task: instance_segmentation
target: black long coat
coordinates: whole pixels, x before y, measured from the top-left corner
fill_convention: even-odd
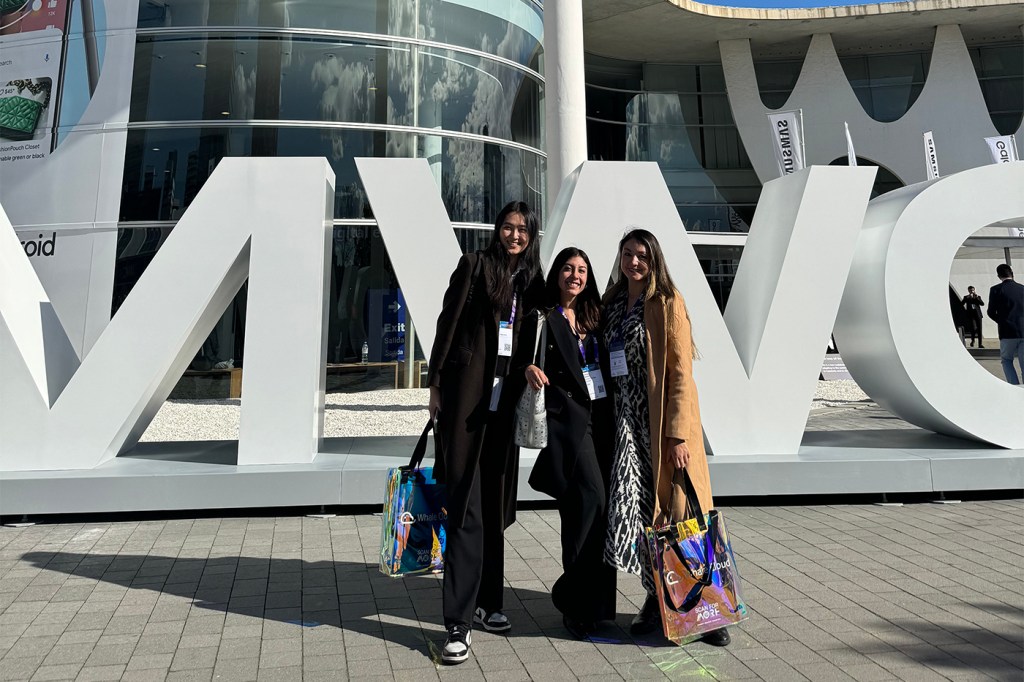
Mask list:
[[[463,255],[451,277],[437,322],[437,330],[428,365],[428,386],[440,388],[441,404],[438,427],[440,447],[436,448],[434,473],[437,480],[446,483],[448,498],[448,523],[458,527],[464,522],[473,475],[482,457],[493,458],[489,463],[504,469],[501,491],[506,527],[515,521],[516,493],[518,481],[518,449],[511,440],[515,405],[526,383],[522,372],[510,370],[503,387],[497,413],[490,413],[489,406],[497,358],[499,311],[494,310],[488,294],[486,268],[476,266],[485,254],[478,252]],[[523,320],[531,315],[544,282],[538,277],[521,293],[513,329],[513,356],[517,350]],[[482,453],[485,431],[490,431],[488,442],[501,445],[490,451]],[[472,288],[473,295],[467,306],[467,297]]]
[[[614,441],[614,421],[608,355],[603,343],[598,343],[601,370],[609,395],[603,399],[591,400],[580,369],[578,345],[566,319],[555,309],[547,317],[548,332],[544,371],[550,383],[545,389],[545,402],[548,420],[548,446],[540,452],[529,480],[530,487],[558,499],[565,493],[576,467],[576,458],[589,422],[592,426],[592,436],[600,467],[606,480],[610,466]],[[523,346],[536,344],[535,326],[537,319],[534,315],[524,328]]]

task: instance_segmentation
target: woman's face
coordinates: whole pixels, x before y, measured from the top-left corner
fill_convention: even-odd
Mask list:
[[[519,213],[509,213],[506,217],[500,228],[500,237],[502,244],[510,256],[517,256],[523,253],[529,244],[530,238],[525,217]]]
[[[651,272],[650,257],[645,246],[636,240],[629,240],[623,245],[620,257],[620,271],[628,281],[639,282],[646,281]]]
[[[573,256],[564,263],[560,271],[558,282],[560,291],[564,297],[575,297],[581,294],[586,286],[588,275],[588,269],[585,260],[579,256]]]

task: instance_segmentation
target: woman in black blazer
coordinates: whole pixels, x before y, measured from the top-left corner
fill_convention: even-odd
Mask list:
[[[449,634],[441,654],[444,664],[460,663],[468,659],[473,625],[500,634],[512,628],[503,612],[504,564],[504,529],[514,521],[518,475],[518,448],[512,445],[512,431],[515,403],[525,386],[522,371],[510,372],[525,320],[533,316],[543,288],[539,259],[539,222],[536,215],[524,202],[511,202],[498,214],[488,249],[462,256],[445,293],[428,367],[429,407],[441,445],[435,456],[434,476],[447,485],[447,521],[442,594],[444,623]]]
[[[584,640],[599,621],[615,619],[616,571],[603,560],[607,520],[606,495],[614,432],[611,398],[607,395],[609,358],[603,343],[599,343],[600,297],[586,252],[570,246],[556,255],[546,281],[545,298],[547,338],[543,370],[534,364],[525,368],[526,379],[535,389],[544,386],[548,425],[548,446],[540,452],[529,481],[532,488],[552,496],[558,503],[562,527],[561,531],[563,574],[552,588],[552,599],[570,633]]]

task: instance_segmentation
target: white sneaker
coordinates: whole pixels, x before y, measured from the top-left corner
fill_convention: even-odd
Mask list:
[[[479,607],[475,610],[474,617],[474,623],[479,625],[486,631],[492,633],[504,633],[511,630],[511,625],[507,617],[500,611],[493,612],[488,614],[484,609]]]
[[[471,628],[466,625],[457,624],[448,627],[448,637],[442,650],[442,662],[446,664],[456,664],[464,662],[468,657],[472,638],[471,635]]]

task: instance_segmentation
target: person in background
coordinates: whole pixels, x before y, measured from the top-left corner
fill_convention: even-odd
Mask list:
[[[610,478],[608,532],[605,559],[618,570],[639,575],[648,597],[630,627],[634,636],[649,633],[661,627],[661,616],[649,553],[642,536],[647,526],[656,528],[694,516],[697,510],[687,510],[683,471],[688,473],[704,513],[714,507],[697,395],[692,369],[696,352],[686,305],[670,277],[660,244],[652,233],[640,228],[629,231],[619,243],[619,276],[605,293],[603,335],[609,351],[609,367],[613,388],[616,430],[614,455]],[[726,646],[731,635],[723,628],[705,634],[702,639],[711,645]]]
[[[578,639],[586,639],[600,621],[615,618],[616,571],[603,560],[607,525],[607,479],[614,435],[612,405],[607,393],[608,356],[599,332],[601,301],[586,252],[570,246],[555,256],[549,271],[542,308],[546,311],[546,349],[543,369],[532,363],[525,370],[526,380],[536,390],[544,387],[548,429],[548,446],[540,451],[529,481],[533,488],[556,499],[561,522],[562,574],[552,588],[552,600],[562,615],[565,628]],[[521,347],[528,346],[524,337]]]
[[[1014,272],[1009,264],[1000,264],[995,271],[1001,282],[990,289],[987,315],[997,323],[1000,346],[1000,358],[1003,371],[1007,382],[1013,385],[1020,385],[1024,376],[1024,286],[1014,281]],[[1014,365],[1015,356],[1022,372],[1019,378]]]
[[[447,533],[442,594],[447,640],[442,651],[442,661],[452,665],[468,659],[473,624],[496,633],[508,632],[512,626],[503,612],[504,563],[504,531],[515,519],[519,449],[512,444],[512,429],[515,403],[526,384],[521,373],[509,375],[512,355],[516,351],[523,320],[534,310],[544,288],[539,259],[539,222],[532,208],[517,200],[499,211],[488,248],[462,256],[446,290],[428,365],[429,409],[441,446],[435,454],[435,477],[447,485]]]
[[[964,334],[971,337],[970,347],[974,347],[975,339],[978,339],[978,348],[984,348],[983,342],[982,327],[984,301],[975,291],[975,287],[968,285],[968,294],[963,297],[962,303],[967,315],[967,328]]]

